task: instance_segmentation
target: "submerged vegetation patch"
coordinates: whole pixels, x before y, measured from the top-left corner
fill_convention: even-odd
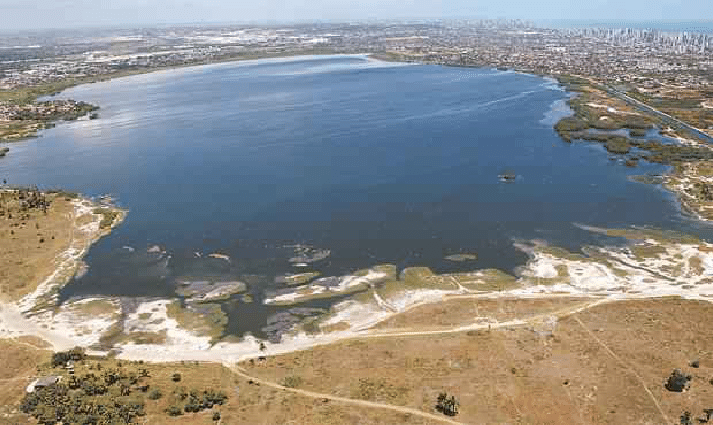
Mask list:
[[[168,317],[176,321],[179,327],[192,332],[199,336],[206,336],[218,339],[223,333],[228,321],[227,315],[224,313],[219,305],[210,304],[200,305],[190,305],[182,306],[179,301],[174,301],[166,306],[166,313]]]

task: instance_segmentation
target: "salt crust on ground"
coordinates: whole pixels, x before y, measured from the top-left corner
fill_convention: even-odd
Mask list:
[[[283,336],[282,342],[276,344],[266,343],[268,350],[260,351],[260,340],[248,335],[239,342],[221,342],[211,345],[211,339],[183,328],[167,314],[167,306],[174,300],[162,299],[145,300],[132,312],[122,315],[120,302],[105,299],[116,309],[96,317],[88,317],[82,313],[82,305],[102,298],[77,300],[63,304],[55,311],[49,311],[29,317],[23,315],[19,305],[3,306],[0,312],[0,337],[14,337],[22,335],[36,335],[49,341],[56,350],[79,346],[90,346],[98,342],[100,335],[119,322],[125,332],[165,333],[166,344],[147,344],[125,343],[115,346],[119,358],[155,361],[195,360],[233,362],[265,354],[276,354],[305,349],[350,337],[374,335],[372,327],[381,321],[418,305],[437,302],[455,294],[486,298],[509,297],[530,298],[568,296],[588,298],[601,296],[601,302],[626,299],[673,296],[713,301],[713,244],[676,244],[649,239],[638,242],[638,246],[657,249],[647,256],[636,255],[636,245],[628,248],[592,248],[598,255],[597,259],[573,256],[559,257],[550,252],[535,248],[530,251],[531,258],[520,275],[518,288],[499,292],[480,292],[467,289],[460,285],[450,289],[411,289],[406,287],[383,298],[374,291],[371,297],[348,300],[338,303],[321,323],[322,328],[341,324],[340,330],[309,335],[299,331]],[[371,270],[364,276],[347,276],[340,278],[336,290],[346,290],[356,285],[369,284],[384,278],[386,274]],[[20,305],[27,306],[45,292],[51,283],[45,282],[36,292],[22,301]],[[473,317],[474,323],[468,329],[504,324]],[[309,288],[315,291],[326,290],[312,284],[294,288],[294,292]],[[476,280],[484,278],[480,270],[467,274]],[[73,251],[66,256],[77,259],[82,258]]]

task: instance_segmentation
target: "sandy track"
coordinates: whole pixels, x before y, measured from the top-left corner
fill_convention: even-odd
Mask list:
[[[545,319],[553,317],[559,318],[577,313],[601,304],[614,301],[608,298],[600,298],[594,301],[583,303],[575,307],[572,307],[530,317],[526,319],[519,319],[501,322],[475,323],[468,325],[451,328],[422,331],[411,331],[397,330],[390,332],[386,331],[365,333],[354,337],[355,339],[372,338],[395,337],[424,336],[465,332],[475,330],[504,328],[525,325]],[[472,297],[477,299],[477,296]]]
[[[465,425],[465,423],[453,420],[446,416],[426,412],[411,408],[364,400],[341,397],[333,395],[286,387],[272,382],[248,375],[244,369],[234,365],[225,365],[239,376],[252,381],[275,389],[287,391],[304,396],[312,398],[325,399],[342,403],[363,407],[384,409],[406,414],[417,416],[443,423],[458,425]]]
[[[559,318],[572,315],[612,300],[605,298],[601,298],[594,301],[583,303],[577,306],[564,309],[523,319],[484,324],[478,323],[454,328],[425,331],[405,331],[370,333],[354,336],[355,339],[394,337],[423,336],[463,332],[471,330],[507,328],[505,327],[521,326],[541,320],[553,317]],[[249,375],[244,369],[234,364],[224,364],[242,378],[280,390],[288,391],[308,397],[329,400],[364,407],[386,409],[401,413],[415,415],[443,423],[454,424],[465,424],[451,419],[443,415],[438,415],[411,408],[363,400],[346,398],[329,394],[291,388]],[[667,419],[657,402],[646,386],[643,386],[651,396],[662,415]],[[617,360],[616,355],[612,353]]]

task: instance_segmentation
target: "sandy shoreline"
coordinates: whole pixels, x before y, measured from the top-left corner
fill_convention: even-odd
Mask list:
[[[381,291],[379,285],[388,275],[372,268],[365,276],[341,276],[336,289],[310,282],[268,299],[266,304],[297,303],[327,293],[343,293],[360,291],[360,295],[338,303],[320,323],[318,333],[308,333],[299,329],[283,337],[282,342],[271,344],[248,335],[238,342],[213,341],[211,337],[192,329],[186,329],[169,314],[170,299],[142,300],[135,311],[125,312],[116,299],[101,297],[88,298],[66,303],[56,308],[32,312],[40,304],[52,304],[56,299],[55,291],[68,282],[80,267],[82,259],[91,245],[112,230],[99,228],[100,216],[91,213],[96,206],[80,199],[75,206],[75,216],[96,215],[91,222],[78,227],[76,242],[60,255],[54,272],[40,283],[37,289],[17,302],[0,306],[0,337],[37,336],[47,340],[55,350],[65,350],[74,346],[92,347],[97,345],[105,334],[116,331],[161,339],[163,343],[140,343],[119,339],[112,347],[118,358],[159,362],[185,360],[213,361],[229,363],[268,354],[288,353],[351,338],[380,337],[381,333],[372,329],[379,323],[421,305],[440,302],[452,296],[464,296],[476,298],[541,298],[565,296],[592,298],[606,302],[628,299],[676,296],[713,302],[713,253],[713,245],[662,243],[649,238],[642,243],[661,248],[653,258],[640,257],[632,251],[596,247],[607,262],[576,258],[576,254],[562,255],[535,248],[521,275],[513,278],[517,287],[504,290],[481,290],[490,282],[481,269],[467,273],[423,278],[414,288],[394,284],[395,292]],[[682,180],[665,187],[680,196],[690,189],[690,172],[684,171]],[[105,310],[98,314],[87,313],[82,309],[93,302],[106,302]],[[189,67],[199,69],[208,66],[235,66],[234,61],[249,65],[257,60],[233,60],[225,62]],[[454,332],[506,325],[501,323],[473,323]],[[633,114],[597,103],[589,103],[592,108],[605,108],[613,114]],[[146,73],[190,72],[189,68],[179,67],[165,70],[153,70]],[[290,61],[315,55],[267,59],[271,61]],[[110,226],[119,225],[124,214]],[[698,219],[705,220],[704,214],[697,214]],[[367,56],[370,61],[381,60]],[[361,57],[365,55],[337,55]],[[262,342],[267,349],[260,350]]]
[[[65,329],[54,329],[46,324],[46,315],[51,314],[58,297],[57,291],[69,282],[76,273],[81,271],[83,264],[82,260],[91,246],[102,237],[109,234],[113,228],[119,225],[125,217],[126,211],[84,198],[78,198],[71,201],[73,208],[71,219],[72,236],[68,247],[56,256],[54,271],[40,282],[32,292],[17,300],[0,303],[0,337],[15,337],[23,335],[33,335],[43,338],[56,349],[70,348],[77,343],[67,337]],[[109,208],[117,214],[108,228],[102,228],[100,224],[104,218],[103,214],[95,213],[99,207]]]

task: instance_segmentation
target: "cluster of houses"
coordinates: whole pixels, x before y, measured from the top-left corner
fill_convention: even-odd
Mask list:
[[[52,101],[24,104],[15,104],[8,102],[0,102],[0,121],[27,120],[51,120],[63,117],[73,117],[80,113],[94,109],[94,107],[84,102],[79,102],[72,100],[52,100]]]

